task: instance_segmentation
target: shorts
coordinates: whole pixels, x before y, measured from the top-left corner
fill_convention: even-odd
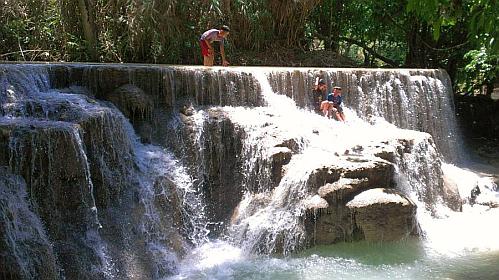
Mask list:
[[[210,56],[210,53],[209,48],[205,40],[200,40],[201,51],[203,56]]]
[[[341,105],[332,105],[339,113],[343,113],[343,109]]]

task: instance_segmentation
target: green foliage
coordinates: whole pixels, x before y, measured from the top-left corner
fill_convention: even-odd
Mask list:
[[[9,60],[58,60],[56,48],[60,45],[60,32],[57,32],[60,16],[56,8],[54,1],[40,1],[20,0],[16,1],[12,0],[8,1],[2,1],[5,6],[0,6],[0,51],[0,59]]]
[[[466,94],[469,93],[474,93],[475,90],[480,90],[483,85],[491,85],[499,74],[499,55],[497,54],[488,53],[486,48],[483,47],[478,50],[472,50],[465,54],[464,58],[467,62],[466,66],[459,72],[457,89],[462,93]]]
[[[498,44],[497,39],[499,35],[499,28],[497,24],[499,17],[499,2],[495,0],[465,0],[461,1],[441,0],[408,0],[406,8],[407,12],[415,14],[423,21],[432,26],[433,30],[434,39],[438,41],[442,27],[454,26],[457,22],[462,21],[466,22],[468,31],[468,38],[469,40],[487,44],[487,48],[498,50]]]
[[[0,60],[44,60],[201,64],[198,38],[205,30],[227,24],[233,29],[225,44],[229,59],[233,53],[247,53],[282,52],[299,49],[305,51],[321,49],[342,54],[367,67],[445,67],[461,90],[469,90],[497,80],[497,71],[499,0],[409,0],[401,1],[379,0],[135,0],[88,0],[89,22],[96,39],[93,46],[89,44],[89,34],[84,32],[82,16],[77,0],[1,0],[0,5]],[[91,55],[93,48],[97,51],[97,56]]]
[[[455,81],[457,90],[465,93],[469,93],[487,84],[490,88],[499,75],[497,66],[498,62],[499,45],[497,39],[499,36],[499,1],[493,0],[465,0],[461,1],[439,0],[408,0],[407,7],[407,11],[415,14],[423,21],[429,24],[433,30],[433,36],[435,40],[439,40],[442,31],[445,30],[447,34],[454,34],[459,35],[462,31],[458,30],[463,26],[465,36],[466,49],[456,52],[448,52],[447,57],[455,56],[461,53],[465,53],[464,57],[456,63],[458,70]]]

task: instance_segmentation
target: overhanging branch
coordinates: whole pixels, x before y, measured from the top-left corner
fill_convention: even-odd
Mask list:
[[[339,37],[338,39],[349,43],[354,44],[362,48],[372,55],[374,57],[384,62],[393,67],[400,67],[400,65],[395,61],[383,56],[379,54],[372,48],[368,46],[364,43],[351,38],[345,37]]]

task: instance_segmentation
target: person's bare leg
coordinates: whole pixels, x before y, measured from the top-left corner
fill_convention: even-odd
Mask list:
[[[328,101],[323,101],[322,103],[321,101],[321,106],[320,108],[322,112],[325,117],[328,117],[329,113],[328,115],[329,109],[329,105]]]
[[[203,56],[204,60],[204,66],[213,66],[214,62],[214,56],[210,55],[211,56]]]
[[[334,118],[337,112],[337,109],[335,108],[333,103],[332,102],[328,102],[329,106],[328,110],[328,114],[329,118]]]
[[[345,120],[343,112],[340,112],[338,109],[334,108],[334,115],[336,119],[336,120],[341,121],[343,121],[344,123]]]
[[[331,106],[330,114],[331,118],[333,118],[337,119],[337,116],[338,112],[336,108],[333,107],[335,106]]]
[[[343,113],[344,112],[342,112],[338,114],[340,119],[340,120],[344,122],[345,121],[345,117]]]

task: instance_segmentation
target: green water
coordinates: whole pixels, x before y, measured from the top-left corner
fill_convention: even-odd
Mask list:
[[[222,249],[226,244],[219,243],[202,253],[209,259],[200,259],[192,258],[173,279],[224,279],[245,280],[254,279],[291,280],[354,279],[449,279],[459,280],[476,279],[499,279],[499,251],[462,251],[461,253],[443,254],[426,247],[424,242],[414,239],[390,243],[369,243],[365,242],[347,243],[317,247],[286,258],[262,257],[244,257],[237,248],[229,247]]]

